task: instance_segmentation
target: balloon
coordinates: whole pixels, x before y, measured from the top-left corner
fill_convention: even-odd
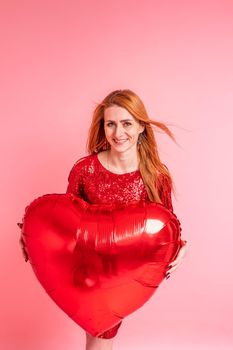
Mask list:
[[[39,281],[48,294],[61,309],[82,328],[93,336],[97,336],[116,325],[125,317],[138,309],[149,300],[165,277],[167,267],[176,257],[182,245],[180,226],[177,216],[160,204],[144,201],[131,203],[127,205],[91,205],[68,192],[67,194],[47,194],[36,199],[26,207],[22,225],[22,235],[32,268]]]

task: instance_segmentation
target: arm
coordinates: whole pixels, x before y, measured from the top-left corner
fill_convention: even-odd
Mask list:
[[[161,173],[159,181],[160,183],[159,194],[162,204],[171,211],[173,212],[173,208],[171,194],[171,184],[168,178],[162,174]]]
[[[66,193],[71,193],[75,195],[76,196],[83,198],[84,196],[84,169],[82,161],[83,158],[81,158],[75,163],[70,172],[68,178],[68,184],[67,188]]]
[[[161,180],[161,185],[159,193],[162,204],[171,211],[172,211],[174,215],[171,195],[171,184],[168,178],[163,175],[161,175],[160,182]],[[181,247],[183,247],[187,242],[186,240],[181,240]],[[176,217],[179,222],[180,226],[180,231],[182,231],[181,225],[180,222],[177,217]]]
[[[161,181],[161,185],[159,193],[162,204],[166,206],[169,210],[171,210],[174,215],[176,216],[175,213],[173,212],[173,208],[171,196],[171,184],[169,180],[164,175],[160,175],[162,176]],[[166,278],[169,278],[171,273],[173,273],[178,267],[182,262],[186,253],[186,249],[187,249],[186,245],[187,241],[180,239],[180,249],[177,256],[176,256],[175,260],[172,261],[168,267],[168,269],[166,272]],[[182,230],[180,222],[177,217],[176,217],[178,221],[180,226],[180,233]]]

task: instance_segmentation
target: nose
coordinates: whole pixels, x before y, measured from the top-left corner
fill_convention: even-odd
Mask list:
[[[115,132],[115,137],[119,138],[119,137],[123,135],[123,130],[124,132],[123,127],[121,124],[117,124],[119,125],[116,125]]]

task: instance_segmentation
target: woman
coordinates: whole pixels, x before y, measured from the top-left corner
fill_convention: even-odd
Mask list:
[[[164,204],[169,209],[173,212],[171,197],[172,179],[168,169],[160,160],[152,126],[156,126],[165,132],[174,140],[172,133],[165,124],[149,119],[146,110],[142,101],[133,91],[126,89],[111,92],[95,109],[88,139],[88,149],[89,155],[77,161],[70,172],[67,192],[81,197],[88,202],[93,204],[126,203],[137,200],[148,200]],[[111,350],[114,338],[122,322],[97,337],[92,336],[86,332],[86,350]],[[182,246],[177,257],[169,267],[165,277],[169,278],[171,273],[181,264],[186,250],[185,245],[186,241],[182,241]]]

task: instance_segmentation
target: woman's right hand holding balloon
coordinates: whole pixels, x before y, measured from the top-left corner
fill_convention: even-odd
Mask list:
[[[29,260],[28,253],[26,248],[25,243],[23,239],[22,234],[21,234],[19,242],[21,247],[24,259],[27,262]],[[22,223],[21,223],[17,223],[17,224],[20,228],[21,230],[23,225]]]

